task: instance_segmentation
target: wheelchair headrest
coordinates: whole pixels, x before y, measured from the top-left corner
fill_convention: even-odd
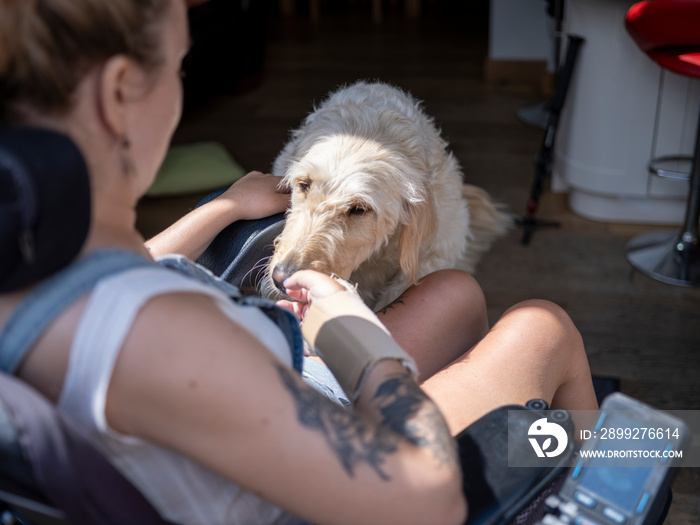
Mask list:
[[[24,127],[4,126],[0,128],[0,254],[0,293],[16,290],[47,277],[73,260],[84,244],[90,224],[90,188],[87,166],[81,153],[71,139],[64,135],[44,129]]]

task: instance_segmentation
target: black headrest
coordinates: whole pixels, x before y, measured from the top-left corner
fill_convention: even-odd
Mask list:
[[[70,263],[82,248],[90,226],[90,188],[87,166],[80,151],[70,138],[56,132],[38,128],[1,126],[0,131],[0,293],[16,290],[45,278]]]

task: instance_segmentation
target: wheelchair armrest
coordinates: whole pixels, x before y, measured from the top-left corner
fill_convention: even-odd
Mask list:
[[[531,424],[545,416],[542,411],[548,408],[544,401],[532,400],[526,406],[508,405],[494,410],[473,423],[457,436],[460,460],[463,473],[463,488],[469,507],[468,525],[499,525],[508,523],[521,513],[526,514],[528,523],[544,514],[544,505],[529,505],[541,495],[556,490],[562,479],[561,475],[574,452],[573,426],[566,411],[559,411],[562,425],[568,433],[567,447],[555,462],[547,461],[530,466],[509,466],[509,459],[527,454],[534,454],[527,437]]]
[[[220,232],[196,262],[200,264],[222,279],[239,288],[245,293],[258,293],[258,289],[266,268],[265,260],[273,254],[273,244],[276,237],[281,233],[285,223],[285,213],[281,213],[264,218],[255,220],[242,220],[231,224]],[[220,189],[208,195],[198,203],[196,208],[219,196],[226,189]]]

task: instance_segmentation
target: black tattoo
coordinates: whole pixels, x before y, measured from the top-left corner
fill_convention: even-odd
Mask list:
[[[377,312],[377,314],[386,314],[389,309],[393,309],[396,305],[400,304],[404,305],[405,304],[403,300],[404,294],[401,294],[397,299]]]
[[[435,458],[440,464],[455,463],[457,456],[456,445],[450,433],[447,425],[442,415],[424,393],[418,384],[407,376],[403,375],[389,379],[380,385],[374,397],[377,408],[383,416],[382,423],[388,427],[391,431],[403,437],[415,446],[428,448],[432,451]]]
[[[407,376],[397,376],[389,379],[380,385],[373,399],[383,419],[378,426],[370,425],[357,413],[337,405],[305,385],[285,367],[275,364],[283,383],[294,398],[300,423],[306,427],[321,433],[338,458],[345,471],[352,477],[357,466],[364,463],[370,466],[382,480],[389,481],[390,477],[383,471],[382,466],[389,455],[396,452],[401,441],[405,440],[417,447],[429,448],[438,462],[444,464],[457,462],[455,446],[443,417],[416,384]]]

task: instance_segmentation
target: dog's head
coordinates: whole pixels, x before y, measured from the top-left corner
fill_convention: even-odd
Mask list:
[[[364,262],[377,256],[383,250],[395,250],[394,254],[381,253],[382,260],[394,256],[396,271],[400,270],[414,283],[421,248],[433,232],[435,211],[430,191],[429,177],[408,154],[371,139],[353,135],[336,134],[312,144],[303,156],[290,163],[284,177],[292,192],[292,202],[284,230],[275,242],[275,251],[269,266],[269,274],[278,286],[289,276],[300,269],[312,269],[329,274],[334,273],[346,279]]]

